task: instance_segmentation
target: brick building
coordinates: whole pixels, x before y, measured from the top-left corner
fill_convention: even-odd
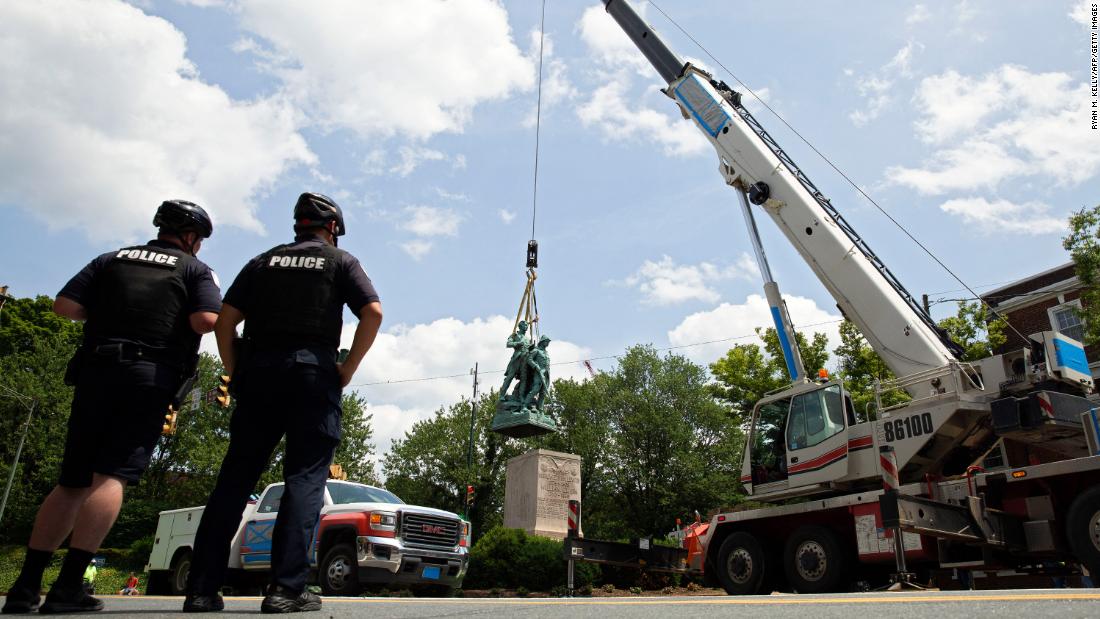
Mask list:
[[[1083,326],[1072,308],[1081,308],[1080,296],[1081,284],[1076,275],[1074,264],[1071,262],[983,293],[982,298],[1025,336],[1042,331],[1053,330],[1059,331],[1079,341],[1083,339]],[[1100,346],[1093,345],[1085,348],[1093,379],[1100,379]],[[1023,346],[1025,342],[1011,330],[1006,330],[1007,341],[994,352],[1000,353]]]

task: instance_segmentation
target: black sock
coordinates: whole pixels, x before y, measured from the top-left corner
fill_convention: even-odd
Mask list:
[[[28,546],[21,571],[13,587],[18,587],[36,595],[40,593],[44,571],[52,558],[53,552],[33,549]]]
[[[66,591],[79,590],[82,586],[84,572],[94,557],[94,553],[70,547],[65,557],[58,577],[51,590],[56,589]]]

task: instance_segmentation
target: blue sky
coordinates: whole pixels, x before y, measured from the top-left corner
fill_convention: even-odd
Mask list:
[[[375,386],[380,381],[463,374],[476,363],[496,371],[508,361],[503,344],[524,285],[523,254],[530,235],[538,2],[406,0],[310,3],[277,0],[103,1],[6,3],[0,8],[0,99],[0,278],[16,295],[54,294],[92,255],[149,237],[152,212],[162,198],[190,198],[210,208],[218,228],[201,255],[227,284],[247,258],[288,237],[291,205],[302,190],[335,195],[347,212],[349,233],[341,245],[359,257],[383,294],[385,331],[355,380],[374,415],[380,453],[413,422],[470,391],[467,377]],[[658,4],[973,286],[1009,281],[1068,261],[1059,244],[1069,211],[1099,202],[1100,134],[1089,127],[1087,2],[752,2],[664,0]],[[641,341],[662,348],[743,336],[769,321],[735,197],[721,181],[712,150],[657,89],[663,85],[595,0],[549,0],[536,237],[540,241],[539,303],[554,362],[593,358],[596,368],[611,367],[607,357]],[[914,293],[956,298],[960,287],[759,105],[749,103],[756,115]],[[770,221],[760,220],[765,245],[796,322],[835,335],[836,306]],[[708,58],[650,6],[634,2],[678,54],[716,69]],[[714,361],[729,342],[679,349],[700,363]],[[581,364],[555,366],[557,376],[584,376]],[[935,305],[937,317],[954,307]]]

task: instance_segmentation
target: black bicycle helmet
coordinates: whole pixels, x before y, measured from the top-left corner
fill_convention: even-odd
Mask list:
[[[318,193],[307,192],[300,195],[294,209],[295,231],[323,226],[332,221],[336,222],[335,236],[342,236],[346,232],[341,209],[332,198]]]
[[[192,231],[197,233],[203,238],[209,238],[212,233],[212,221],[204,209],[196,204],[183,200],[169,200],[163,202],[158,208],[152,224],[166,231],[179,233]]]

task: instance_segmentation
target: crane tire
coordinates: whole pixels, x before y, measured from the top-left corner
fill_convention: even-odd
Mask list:
[[[772,567],[768,565],[767,557],[759,541],[753,534],[743,531],[738,531],[727,537],[720,547],[716,563],[717,579],[729,595],[750,595],[760,593],[763,586],[768,580],[765,575]]]
[[[1096,486],[1078,496],[1070,506],[1066,523],[1066,536],[1070,547],[1074,555],[1080,563],[1085,566],[1095,580],[1100,574],[1100,486]]]
[[[805,525],[796,530],[786,543],[784,553],[784,563],[787,579],[791,587],[799,593],[817,593],[834,592],[839,590],[846,569],[847,557],[837,536],[830,528],[814,525]]]

